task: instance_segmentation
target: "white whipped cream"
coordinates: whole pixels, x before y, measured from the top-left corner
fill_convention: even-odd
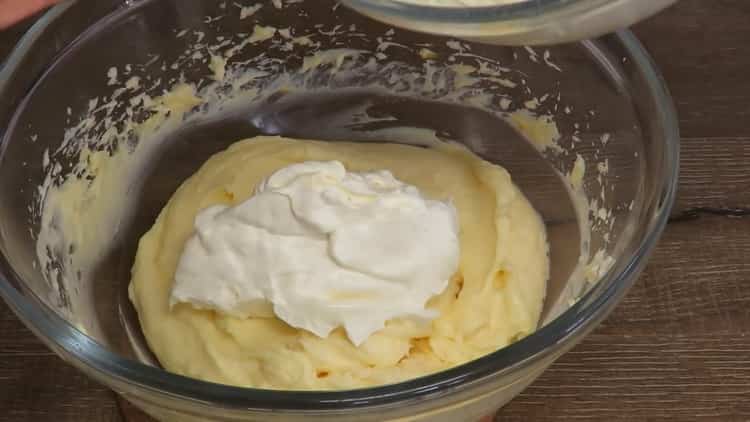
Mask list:
[[[251,198],[235,206],[214,206],[200,212],[195,219],[195,232],[187,242],[176,271],[170,304],[185,302],[202,309],[211,309],[237,317],[277,317],[294,327],[325,337],[337,327],[343,327],[352,343],[359,345],[391,319],[410,318],[428,321],[438,316],[436,311],[425,308],[427,300],[443,291],[459,265],[459,247],[457,213],[452,203],[425,199],[416,187],[399,181],[389,171],[347,172],[343,163],[310,161],[282,168],[260,184]]]

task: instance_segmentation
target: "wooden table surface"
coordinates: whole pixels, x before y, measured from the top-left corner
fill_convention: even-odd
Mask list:
[[[682,168],[679,196],[673,218],[643,276],[607,321],[548,370],[537,382],[500,412],[498,421],[650,420],[750,421],[750,217],[742,217],[750,212],[750,0],[681,0],[676,6],[634,28],[661,68],[672,92],[679,113],[682,136]],[[114,393],[92,381],[61,361],[18,322],[14,315],[0,301],[0,421],[112,421],[143,420],[132,407],[119,402]],[[0,35],[0,54],[6,54],[20,28]]]

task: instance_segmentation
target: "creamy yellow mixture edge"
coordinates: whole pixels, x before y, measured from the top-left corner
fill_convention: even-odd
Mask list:
[[[429,149],[397,144],[324,142],[273,137],[258,137],[237,142],[211,158],[179,188],[139,244],[129,292],[150,347],[166,370],[204,380],[245,387],[293,390],[342,390],[387,384],[411,379],[459,365],[502,348],[536,330],[544,301],[549,269],[548,246],[543,222],[503,168],[484,161],[461,146],[445,143]],[[276,318],[239,319],[181,304],[169,309],[169,298],[174,272],[184,244],[192,233],[194,216],[201,210],[216,204],[234,205],[249,198],[258,182],[283,166],[310,160],[340,160],[349,171],[390,170],[398,179],[418,187],[427,197],[452,200],[459,213],[461,256],[459,271],[452,279],[447,289],[428,303],[428,307],[439,310],[440,316],[429,325],[419,325],[409,320],[392,320],[357,349],[339,329],[325,339],[288,326]]]

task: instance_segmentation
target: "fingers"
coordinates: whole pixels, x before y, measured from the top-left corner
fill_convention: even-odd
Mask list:
[[[60,0],[0,0],[0,30],[4,29],[25,18],[30,16],[46,7],[58,2]]]

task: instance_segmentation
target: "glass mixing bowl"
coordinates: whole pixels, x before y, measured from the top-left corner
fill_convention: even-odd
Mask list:
[[[678,131],[671,99],[651,60],[631,32],[621,32],[593,40],[546,49],[497,47],[393,29],[329,1],[276,1],[272,3],[168,0],[81,0],[54,7],[30,29],[0,71],[2,154],[0,161],[0,294],[24,323],[58,355],[160,420],[397,420],[474,421],[492,414],[601,322],[637,278],[666,223],[675,192],[678,169]],[[274,134],[322,139],[416,143],[453,141],[461,143],[484,158],[505,166],[545,220],[550,244],[551,276],[540,329],[508,347],[464,365],[399,384],[341,392],[271,391],[218,385],[164,372],[145,345],[126,292],[137,242],[179,184],[215,152],[237,140],[258,134]],[[165,92],[183,86],[201,99],[178,110],[165,111]],[[48,204],[70,182],[82,189],[67,191],[70,206],[52,215]],[[98,180],[107,177],[108,189],[97,190]],[[108,160],[119,173],[103,173]]]
[[[481,6],[455,6],[462,1],[449,0],[428,2],[419,0],[344,0],[345,4],[374,18],[393,25],[418,31],[475,40],[487,43],[506,45],[525,45],[555,44],[585,39],[622,29],[650,16],[676,2],[676,0],[511,0],[481,1]]]

